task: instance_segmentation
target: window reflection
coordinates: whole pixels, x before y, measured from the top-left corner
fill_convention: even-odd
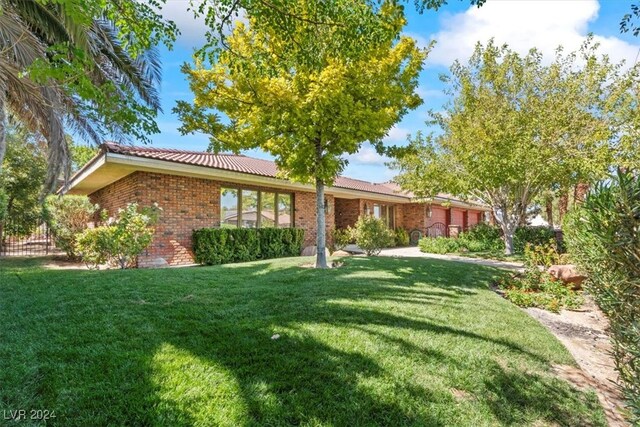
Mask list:
[[[238,224],[238,190],[235,189],[221,188],[221,227],[226,228],[237,228]]]
[[[241,219],[241,228],[256,228],[258,225],[258,192],[249,190],[241,190],[241,206],[242,210]]]
[[[291,194],[278,194],[278,227],[285,228],[293,226],[291,220],[292,209]]]

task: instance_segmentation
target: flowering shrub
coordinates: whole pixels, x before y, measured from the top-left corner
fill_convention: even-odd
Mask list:
[[[156,206],[140,209],[136,203],[129,203],[126,208],[118,210],[118,214],[116,218],[108,220],[107,224],[93,229],[89,229],[80,234],[77,240],[76,249],[88,266],[96,267],[107,262],[122,269],[135,267],[138,255],[144,251],[152,242],[154,231],[153,225],[157,222],[158,216],[161,209]]]

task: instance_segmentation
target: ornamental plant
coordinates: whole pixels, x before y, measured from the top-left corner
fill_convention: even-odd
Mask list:
[[[356,243],[368,256],[377,255],[380,253],[381,249],[392,245],[394,241],[394,233],[388,229],[386,225],[382,219],[376,218],[370,215],[363,215],[358,220],[352,230],[353,236]]]
[[[619,171],[605,181],[596,186],[579,209],[571,213],[565,220],[564,229],[568,252],[573,260],[588,277],[586,284],[588,290],[609,319],[614,359],[622,384],[622,390],[627,403],[629,419],[632,425],[640,424],[640,178],[637,173]]]
[[[95,267],[105,263],[124,269],[134,267],[137,261],[137,257],[151,244],[155,230],[153,226],[157,221],[161,210],[156,204],[152,207],[139,209],[137,203],[129,203],[125,209],[119,209],[117,217],[108,221],[106,225],[87,230],[79,235],[75,250],[80,254],[87,265]]]
[[[53,235],[56,246],[64,251],[70,259],[79,259],[76,249],[77,243],[77,238],[82,231],[86,229],[89,223],[94,220],[94,215],[99,206],[92,204],[87,196],[68,195],[62,196],[52,195],[45,198],[44,209],[44,214],[45,220]]]

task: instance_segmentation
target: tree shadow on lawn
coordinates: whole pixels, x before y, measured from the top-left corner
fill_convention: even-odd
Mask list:
[[[21,289],[14,301],[28,318],[14,320],[0,337],[28,339],[32,362],[22,375],[0,374],[0,380],[24,380],[0,392],[2,407],[59,408],[60,425],[287,425],[310,424],[351,425],[426,425],[471,424],[482,408],[489,408],[495,419],[479,419],[486,424],[497,421],[507,424],[540,419],[564,425],[594,423],[588,417],[595,411],[591,398],[563,383],[543,376],[505,370],[486,355],[480,376],[485,385],[468,387],[477,401],[458,403],[442,379],[443,384],[414,381],[412,376],[424,372],[434,376],[441,366],[464,372],[470,369],[467,358],[430,346],[429,339],[414,343],[401,331],[473,343],[491,343],[506,353],[539,363],[549,363],[543,356],[512,341],[495,338],[439,323],[427,314],[418,312],[412,315],[396,310],[401,302],[456,310],[465,299],[476,297],[494,271],[465,265],[453,271],[446,262],[430,261],[423,264],[410,260],[353,259],[340,269],[318,271],[270,262],[219,267],[157,271],[49,273],[21,272]],[[0,371],[21,363],[5,346],[0,352]],[[404,377],[396,372],[406,367],[391,362],[401,356],[418,365]],[[51,314],[39,316],[51,303],[57,308]],[[535,400],[524,392],[534,384],[536,392]]]

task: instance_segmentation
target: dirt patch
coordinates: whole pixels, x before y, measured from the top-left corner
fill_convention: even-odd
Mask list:
[[[42,267],[47,269],[62,270],[88,270],[88,267],[84,263],[76,261],[72,261],[68,259],[65,255],[57,255],[55,256],[51,256],[43,259]]]
[[[628,426],[620,412],[623,407],[623,400],[619,389],[617,385],[618,375],[614,368],[614,363],[611,353],[611,345],[607,331],[609,326],[607,319],[591,299],[586,296],[584,305],[580,311],[572,311],[564,310],[557,314],[536,308],[528,308],[524,310],[549,329],[565,346],[573,356],[580,368],[561,365],[553,367],[554,372],[557,376],[570,382],[580,389],[591,388],[595,390],[604,409],[610,426]]]

